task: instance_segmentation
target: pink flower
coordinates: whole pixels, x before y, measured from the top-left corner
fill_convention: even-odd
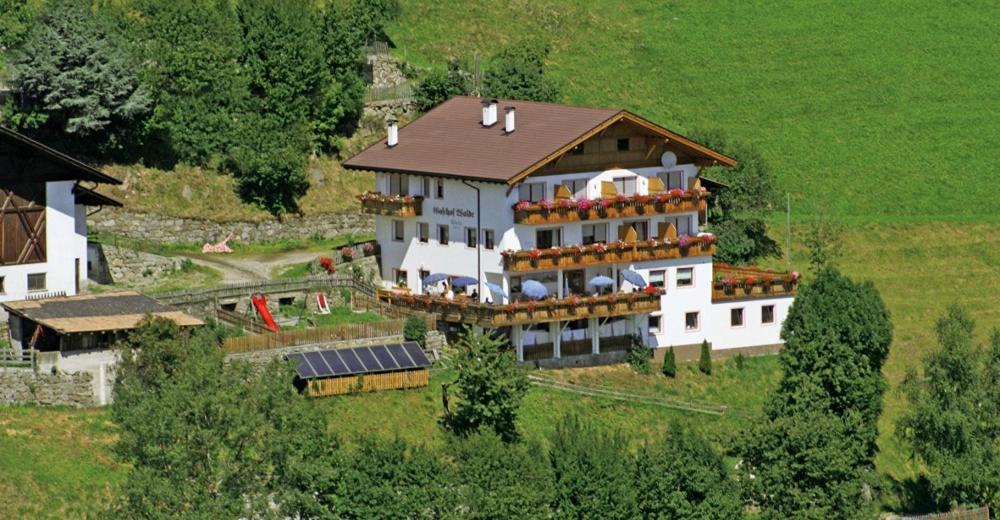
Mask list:
[[[623,194],[619,194],[615,196],[615,202],[621,204],[627,201],[628,199],[629,198],[625,195]]]
[[[608,199],[603,199],[603,198],[598,200],[598,205],[600,209],[606,209],[612,205],[612,201]]]
[[[794,271],[790,274],[792,281],[798,281],[800,277],[800,273]]]
[[[674,188],[669,191],[669,194],[670,198],[677,199],[678,199],[684,196],[684,191],[678,188]]]
[[[683,234],[678,237],[678,243],[679,247],[684,248],[689,247],[692,241],[690,236]]]
[[[551,200],[543,199],[538,202],[539,207],[544,210],[549,210],[551,209],[553,204]]]
[[[582,199],[576,202],[576,206],[579,211],[589,211],[593,206],[593,201],[586,199]]]
[[[566,198],[562,199],[559,199],[558,204],[561,209],[571,209],[576,206],[576,202],[573,199]]]
[[[700,238],[703,245],[710,245],[714,243],[715,241],[715,236],[712,234],[705,234],[700,237]]]
[[[522,201],[518,201],[515,205],[515,210],[518,211],[527,211],[530,207],[530,202],[525,200],[520,200]]]

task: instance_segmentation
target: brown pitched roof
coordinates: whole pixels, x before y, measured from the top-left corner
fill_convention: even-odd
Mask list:
[[[481,126],[481,98],[461,96],[450,99],[399,130],[399,143],[389,149],[384,138],[343,163],[345,168],[456,177],[513,184],[605,128],[621,120],[631,121],[690,150],[693,155],[704,158],[708,162],[733,166],[736,161],[624,110],[587,108],[565,105],[524,101],[498,100],[498,123],[486,129]],[[516,107],[516,130],[509,135],[504,132],[504,107]]]
[[[148,314],[174,320],[179,326],[196,326],[204,323],[200,320],[134,291],[123,291],[112,293],[79,295],[44,299],[3,302],[3,307],[10,313],[24,317],[60,333],[100,332],[133,329]]]
[[[120,185],[121,181],[68,155],[51,148],[11,129],[0,126],[0,142],[9,142],[22,149],[27,149],[28,153],[42,157],[49,160],[57,166],[57,171],[45,171],[47,180],[85,180],[99,183]],[[6,172],[0,171],[0,178]]]
[[[73,193],[76,195],[75,200],[76,204],[81,204],[87,206],[100,206],[123,207],[122,203],[112,197],[103,194],[91,189],[88,189],[78,184],[73,187]]]

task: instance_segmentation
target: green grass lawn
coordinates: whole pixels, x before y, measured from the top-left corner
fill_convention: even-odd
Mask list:
[[[682,133],[701,128],[719,128],[732,137],[758,145],[800,214],[866,222],[933,221],[1000,221],[1000,176],[991,174],[1000,156],[995,143],[1000,142],[1000,59],[1000,2],[950,3],[852,0],[841,2],[735,2],[723,0],[515,0],[503,8],[488,0],[403,0],[401,17],[388,31],[401,57],[422,65],[444,66],[448,58],[490,57],[501,45],[518,38],[539,37],[551,43],[550,69],[562,85],[565,101],[575,104],[626,108]]]
[[[279,314],[288,317],[300,317],[298,324],[293,327],[284,327],[288,330],[301,329],[309,327],[330,327],[358,323],[372,323],[384,321],[383,315],[373,312],[357,312],[346,306],[330,307],[330,314],[320,314],[311,312],[302,305],[282,305],[279,310]]]
[[[258,243],[245,243],[233,240],[229,245],[233,252],[224,256],[237,258],[246,257],[253,257],[264,261],[275,258],[287,253],[298,252],[311,252],[332,254],[345,245],[374,239],[374,234],[353,235],[349,234],[329,238],[313,237],[298,239],[289,239]],[[88,238],[93,241],[151,253],[166,256],[180,255],[198,257],[210,256],[201,253],[203,244],[191,243],[165,243],[148,240],[136,239],[107,234],[93,233]]]

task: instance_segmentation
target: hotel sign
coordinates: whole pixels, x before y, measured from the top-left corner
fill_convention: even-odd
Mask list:
[[[435,215],[454,217],[472,218],[476,215],[474,211],[467,209],[456,208],[434,207],[432,210]]]

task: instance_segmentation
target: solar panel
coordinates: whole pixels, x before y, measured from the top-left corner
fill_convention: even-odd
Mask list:
[[[343,349],[339,351],[341,359],[342,359],[351,373],[363,373],[367,371],[365,367],[357,357],[357,349]]]
[[[415,366],[415,364],[401,344],[395,344],[386,346],[390,353],[394,358],[400,368],[411,368]]]
[[[361,347],[352,349],[364,366],[366,372],[374,372],[381,371],[382,367],[378,363],[368,347]]]
[[[346,365],[342,360],[337,350],[327,350],[320,352],[324,359],[331,368],[333,372],[333,375],[344,375],[352,373],[348,369]]]
[[[317,377],[327,377],[333,375],[333,371],[323,359],[321,354],[318,352],[308,352],[303,354],[305,358],[312,366],[315,371]]]
[[[418,367],[424,367],[432,365],[430,361],[420,347],[418,343],[414,342],[405,342],[403,347],[413,360]]]
[[[370,347],[372,352],[384,369],[391,370],[398,368],[398,366],[388,351],[387,347],[383,345],[384,346],[376,346]]]
[[[293,363],[296,368],[299,377],[303,379],[307,379],[315,377],[316,373],[301,354],[290,354],[285,357]]]

